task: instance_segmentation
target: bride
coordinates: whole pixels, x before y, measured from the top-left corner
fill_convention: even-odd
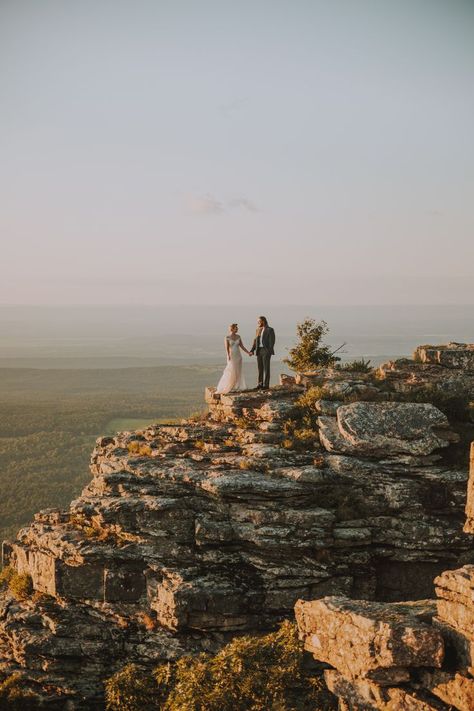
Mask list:
[[[234,323],[229,326],[229,333],[224,340],[227,356],[227,365],[219,382],[216,389],[216,393],[226,393],[237,390],[246,390],[246,385],[242,370],[242,356],[240,350],[241,349],[250,356],[252,354],[246,349],[238,332],[238,325]]]

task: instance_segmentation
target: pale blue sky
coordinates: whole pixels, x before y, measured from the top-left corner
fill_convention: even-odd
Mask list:
[[[461,0],[238,0],[149,0],[0,0],[0,166],[1,214],[0,303],[268,303],[314,304],[333,303],[473,303],[474,223],[474,2]]]

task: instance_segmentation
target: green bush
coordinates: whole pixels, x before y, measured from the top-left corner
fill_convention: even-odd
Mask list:
[[[310,676],[304,667],[302,645],[298,639],[296,625],[287,621],[283,623],[278,631],[262,637],[245,637],[237,638],[227,645],[216,655],[202,654],[196,657],[184,657],[175,663],[158,666],[152,674],[147,674],[134,665],[129,665],[106,681],[106,701],[108,711],[138,711],[144,708],[165,711],[269,711],[331,711],[336,709],[335,698],[329,693],[320,676]]]
[[[333,353],[328,345],[323,345],[322,341],[329,331],[327,323],[323,320],[317,323],[314,319],[308,318],[297,325],[297,332],[298,340],[297,345],[290,349],[288,358],[283,360],[293,371],[304,372],[311,371],[319,367],[326,367],[333,366],[341,359]]]

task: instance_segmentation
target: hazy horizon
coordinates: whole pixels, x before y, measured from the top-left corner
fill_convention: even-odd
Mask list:
[[[378,361],[386,357],[410,355],[420,343],[456,341],[474,342],[474,309],[471,305],[459,306],[384,306],[290,305],[270,306],[261,304],[249,305],[237,304],[233,306],[223,305],[202,306],[177,305],[151,306],[137,305],[109,306],[0,306],[0,366],[83,367],[114,367],[165,364],[222,362],[224,357],[223,341],[229,322],[238,322],[244,343],[249,344],[254,335],[257,315],[266,315],[276,330],[276,359],[283,359],[296,339],[296,324],[307,317],[326,320],[330,329],[327,340],[335,348],[345,342],[344,357],[372,357]]]
[[[66,3],[4,0],[0,5],[0,142],[1,234],[0,293],[1,303],[102,304],[271,304],[464,304],[471,301],[474,254],[474,136],[473,132],[474,2],[431,0],[408,2],[265,0],[224,3],[217,0],[158,2],[151,0]]]

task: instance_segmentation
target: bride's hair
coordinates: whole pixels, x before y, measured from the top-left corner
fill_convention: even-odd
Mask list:
[[[235,328],[236,329],[238,328],[238,324],[236,323],[232,323],[231,325],[230,323],[229,329],[232,330]]]

